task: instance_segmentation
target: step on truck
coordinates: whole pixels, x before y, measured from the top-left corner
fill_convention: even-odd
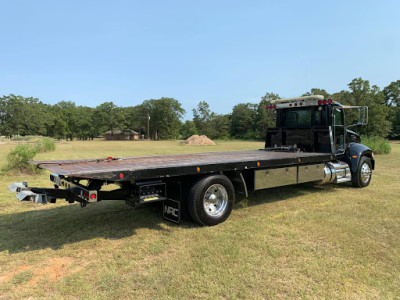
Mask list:
[[[38,167],[51,171],[50,179],[54,184],[54,188],[29,187],[26,182],[12,183],[9,188],[20,201],[33,201],[37,203],[55,203],[57,199],[64,199],[70,203],[79,202],[82,208],[97,201],[124,200],[128,205],[136,206],[146,203],[163,201],[163,218],[179,224],[182,215],[187,215],[196,222],[202,225],[215,225],[225,221],[231,213],[235,199],[235,193],[242,193],[247,197],[249,192],[269,188],[313,182],[321,184],[351,182],[354,187],[361,188],[369,185],[375,164],[373,152],[362,143],[358,134],[347,128],[364,125],[368,122],[368,108],[342,105],[332,99],[317,95],[297,98],[274,100],[266,108],[276,121],[276,127],[267,129],[264,149],[257,150],[139,157],[44,161],[34,161],[30,162]],[[346,114],[353,116],[358,114],[357,121],[349,126],[344,123]],[[103,187],[112,183],[116,188],[111,190]]]

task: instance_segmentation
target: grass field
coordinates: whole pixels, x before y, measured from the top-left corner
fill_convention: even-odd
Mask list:
[[[214,227],[200,227],[187,220],[179,226],[162,220],[160,205],[155,205],[134,209],[121,202],[102,202],[90,205],[83,209],[77,204],[60,203],[44,205],[21,203],[6,188],[11,182],[27,180],[31,186],[51,186],[47,173],[34,176],[13,176],[2,174],[0,181],[0,299],[26,298],[151,299],[223,299],[227,298],[272,299],[281,298],[400,299],[400,144],[392,144],[392,154],[377,157],[371,185],[364,189],[356,189],[348,185],[334,185],[318,186],[311,184],[253,192],[247,200],[239,196],[231,216],[226,222]],[[185,146],[176,141],[150,142],[121,142],[89,141],[59,143],[55,152],[38,154],[36,159],[65,159],[189,153],[194,152],[257,149],[264,146],[260,142],[218,142],[217,146]],[[11,144],[0,144],[0,165],[4,163]]]

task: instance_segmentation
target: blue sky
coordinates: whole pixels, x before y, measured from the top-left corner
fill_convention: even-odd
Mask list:
[[[201,101],[207,101],[216,113],[229,113],[236,103],[257,102],[267,92],[273,92],[285,97],[298,96],[313,87],[324,88],[329,92],[342,91],[353,78],[362,77],[382,88],[391,82],[400,79],[400,1],[151,1],[14,1],[0,1],[0,95],[14,94],[37,97],[44,102],[53,104],[63,100],[73,101],[79,105],[96,106],[108,100],[122,106],[132,106],[150,98],[171,97],[179,100],[187,112],[186,118],[191,118],[191,111]]]

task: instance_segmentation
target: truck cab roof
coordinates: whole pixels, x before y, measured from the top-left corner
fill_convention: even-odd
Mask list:
[[[328,99],[324,99],[324,96],[320,95],[310,95],[312,96],[307,96],[292,98],[283,99],[279,99],[271,101],[272,107],[269,108],[278,109],[287,108],[298,107],[311,106],[328,105],[326,104],[337,106],[342,106],[341,104],[330,98]]]

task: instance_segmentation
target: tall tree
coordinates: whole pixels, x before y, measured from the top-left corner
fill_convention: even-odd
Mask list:
[[[251,139],[255,139],[255,123],[257,112],[258,105],[251,103],[241,103],[234,106],[232,111],[231,122],[231,135],[236,138]]]
[[[144,117],[150,116],[150,134],[153,139],[166,139],[177,138],[179,135],[179,129],[181,125],[181,120],[185,111],[178,100],[171,98],[163,97],[159,99],[152,99],[144,101],[141,105],[141,111]]]
[[[211,121],[214,116],[214,114],[210,109],[209,105],[206,101],[202,101],[198,104],[197,108],[192,110],[193,114],[193,121],[199,133],[200,134],[209,136],[210,138],[215,134],[213,129],[211,125]]]
[[[390,133],[390,137],[395,138],[400,138],[400,80],[395,81],[386,86],[383,90],[386,105],[387,105],[389,110],[390,120],[392,124],[392,129]]]
[[[357,130],[360,133],[368,136],[375,135],[383,137],[387,136],[391,128],[391,124],[389,118],[389,110],[385,103],[384,93],[374,84],[371,88],[369,81],[361,78],[354,78],[348,85],[351,91],[343,91],[334,94],[336,100],[343,104],[359,106],[368,106],[369,112],[368,125],[361,127]]]
[[[211,122],[211,126],[213,134],[209,136],[211,137],[209,138],[216,139],[223,139],[225,140],[230,138],[230,133],[231,115],[225,114],[226,115],[220,114],[214,114],[212,119]]]
[[[125,123],[124,116],[120,108],[112,102],[105,102],[96,107],[95,112],[95,117],[94,119],[101,133],[108,131],[114,131],[122,128]]]
[[[84,140],[91,139],[95,136],[102,134],[97,130],[97,126],[94,120],[94,115],[95,109],[89,107],[83,106],[77,106],[75,112],[76,110],[77,123],[76,121],[75,128],[75,134],[79,139]]]
[[[383,92],[385,97],[385,101],[387,105],[390,105],[399,107],[400,105],[400,80],[399,80],[392,82],[387,86],[383,89]]]
[[[48,110],[48,106],[39,101],[39,99],[30,97],[26,98],[11,94],[8,96],[3,96],[0,100],[0,129],[4,135],[13,135],[17,134],[22,135],[46,135],[47,131],[46,129],[51,125],[52,120],[50,112]]]
[[[193,121],[187,120],[181,125],[181,127],[179,131],[180,134],[183,139],[186,139],[195,134],[199,134],[198,133],[197,129]]]
[[[303,96],[320,95],[324,96],[325,99],[331,98],[332,96],[332,95],[328,93],[325,89],[313,88],[310,90],[311,91],[304,94],[303,95]]]
[[[266,109],[267,105],[271,105],[271,100],[275,100],[280,98],[278,94],[270,93],[267,92],[261,99],[260,103],[258,104],[256,117],[255,118],[255,139],[264,139],[266,135],[267,129],[270,127],[275,127],[276,123],[275,122],[275,117],[274,112]]]
[[[17,100],[14,95],[10,95],[8,96],[4,96],[0,98],[0,134],[2,135],[11,136],[18,133],[17,132],[18,120],[15,111],[15,106],[16,104],[20,104]]]
[[[199,134],[204,135],[212,139],[225,139],[229,138],[230,124],[230,115],[220,115],[215,113],[211,111],[207,102],[203,101],[198,103],[197,109],[193,109],[193,121],[196,127]]]
[[[76,124],[77,126],[78,117],[76,113],[76,106],[74,102],[70,101],[61,101],[53,106],[53,110],[57,117],[57,121],[53,124],[55,125],[54,131],[57,135],[64,136],[68,139],[72,139],[76,135],[77,129]]]
[[[144,108],[140,105],[135,105],[137,106],[126,107],[122,108],[122,111],[125,117],[124,116],[125,122],[125,128],[133,130],[142,133],[146,133],[147,125],[147,116],[145,112],[144,113]]]

